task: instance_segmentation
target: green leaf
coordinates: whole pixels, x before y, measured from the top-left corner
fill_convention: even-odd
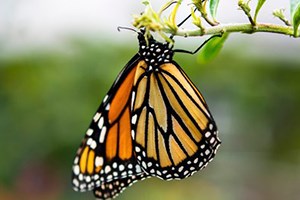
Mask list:
[[[254,17],[254,21],[256,22],[257,16],[261,8],[265,2],[267,0],[259,0],[257,4]]]
[[[296,37],[298,32],[298,28],[300,24],[300,0],[291,0],[291,14],[293,21],[294,32],[294,36]]]
[[[206,63],[210,61],[216,57],[218,55],[222,48],[225,42],[228,37],[229,33],[225,33],[221,36],[223,37],[216,37],[211,39],[201,50],[201,52],[198,57],[198,61],[201,63]]]
[[[212,17],[214,20],[215,22],[216,20],[215,21],[218,6],[219,2],[219,0],[210,0],[209,9],[210,7],[210,13]]]
[[[295,10],[298,5],[299,5],[300,1],[300,0],[290,0],[290,13],[292,17],[293,15]]]

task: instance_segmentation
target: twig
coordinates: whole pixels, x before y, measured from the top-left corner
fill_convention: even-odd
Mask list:
[[[208,18],[207,12],[201,12],[201,15],[206,22],[210,25],[212,26],[216,26],[220,23],[211,20],[211,19]]]
[[[291,24],[287,18],[285,17],[283,13],[284,9],[278,9],[280,10],[275,10],[273,11],[273,15],[278,18],[285,24],[288,26],[291,26]]]
[[[204,30],[196,29],[197,30],[178,29],[175,35],[180,36],[186,36],[184,37],[190,36],[194,36],[211,35],[223,33],[228,32],[241,32],[246,33],[263,32],[267,32],[280,34],[287,35],[295,37],[293,27],[264,23],[260,23],[256,24],[256,28],[254,29],[253,30],[253,25],[248,23],[236,23],[232,24],[226,24],[205,28]],[[300,32],[298,29],[298,33]],[[299,34],[297,34],[300,38]]]
[[[239,0],[238,4],[239,6],[244,12],[247,16],[252,26],[255,27],[256,25],[256,23],[252,17],[250,13],[251,10],[247,2],[246,4],[243,0]]]
[[[193,0],[193,3],[197,9],[198,9],[201,14],[202,17],[209,25],[214,26],[218,25],[219,23],[214,21],[210,19],[209,19],[208,15],[206,11],[206,5],[207,1],[197,0]]]

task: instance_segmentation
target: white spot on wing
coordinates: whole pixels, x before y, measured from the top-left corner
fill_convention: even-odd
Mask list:
[[[181,172],[184,168],[182,165],[180,168],[179,166],[178,172]]]
[[[99,130],[100,129],[102,129],[104,123],[104,119],[105,118],[101,117],[98,123]]]
[[[85,180],[87,181],[85,182],[90,182],[91,180],[90,176],[87,176]]]
[[[131,135],[134,140],[135,138],[135,131],[133,130],[131,130]]]
[[[131,100],[131,106],[132,108],[134,103],[135,97],[135,92],[133,90]]]
[[[110,166],[106,166],[105,169],[105,173],[109,173],[111,171],[111,167]]]
[[[95,122],[98,121],[101,115],[101,114],[97,112],[93,118],[93,119]]]
[[[106,95],[103,100],[103,102],[106,102],[108,98],[108,95]]]
[[[90,145],[91,148],[94,149],[97,147],[97,144],[95,140],[92,140],[91,144]]]
[[[135,114],[132,118],[131,120],[132,124],[136,124],[137,118],[137,114]]]
[[[80,188],[82,191],[85,187],[86,189],[86,184],[82,184],[81,183]]]
[[[123,164],[120,164],[119,167],[119,171],[123,171],[125,168]]]
[[[136,165],[136,172],[141,172],[141,167],[138,165]]]
[[[108,111],[110,108],[110,104],[107,104],[106,108],[104,109]]]
[[[147,166],[145,162],[143,160],[142,165],[144,169],[147,169]]]
[[[116,171],[114,171],[113,174],[114,177],[117,177],[118,176],[118,172]]]
[[[73,179],[73,184],[76,188],[77,187],[79,186],[79,181],[77,179]]]
[[[87,145],[90,146],[93,140],[94,139],[90,138],[87,140]]]
[[[197,157],[194,161],[194,164],[198,163],[198,159]]]
[[[112,166],[115,170],[117,167],[117,163],[115,161],[112,165]]]
[[[136,152],[140,152],[140,148],[136,146],[135,149]]]
[[[205,138],[206,136],[207,138],[211,136],[211,133],[210,132],[206,132],[205,134]]]
[[[95,179],[93,180],[98,180],[99,179],[99,175],[97,174],[95,174],[93,178]]]
[[[106,127],[104,126],[101,131],[100,133],[99,142],[102,143],[104,142],[104,140],[106,133]]]
[[[88,129],[86,133],[87,136],[91,136],[93,134],[94,130],[92,129]]]
[[[205,152],[206,155],[209,155],[210,153],[211,152],[207,149]]]
[[[80,171],[79,165],[76,165],[73,167],[73,171],[75,175],[79,175]]]
[[[79,160],[79,157],[77,155],[76,158],[74,160],[74,164],[77,164]]]
[[[189,172],[187,169],[184,173],[184,176],[186,176]]]
[[[97,156],[95,160],[95,163],[96,167],[102,166],[103,164],[103,157],[101,157]]]

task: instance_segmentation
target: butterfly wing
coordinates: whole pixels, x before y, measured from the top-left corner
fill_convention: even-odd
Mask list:
[[[130,180],[131,183],[136,179],[141,179],[143,173],[140,166],[137,164],[133,148],[133,143],[131,135],[131,126],[130,122],[131,116],[131,90],[133,86],[134,77],[138,62],[139,62],[139,56],[135,55],[124,68],[119,75],[94,116],[89,128],[86,133],[81,145],[74,160],[73,167],[73,173],[72,180],[73,186],[76,191],[85,191],[97,188],[97,194],[104,193],[108,196],[112,196],[126,186],[124,186],[120,189],[110,188],[117,185],[119,179],[126,180]],[[101,187],[105,187],[102,192]]]
[[[147,177],[144,173],[141,173],[141,174],[129,176],[125,178],[111,181],[112,182],[104,183],[100,186],[99,187],[94,189],[94,194],[97,199],[110,199],[115,198],[119,194],[125,189],[130,186],[134,183],[139,180],[142,180]]]
[[[137,68],[134,83],[135,99],[133,103],[132,122],[132,128],[134,132],[135,150],[137,157],[139,163],[146,172],[153,176],[156,176],[166,180],[175,179],[181,179],[189,176],[206,166],[213,158],[220,143],[217,133],[217,128],[212,116],[202,95],[183,71],[178,64],[173,61],[161,65],[154,70],[150,70],[145,62],[142,67]]]

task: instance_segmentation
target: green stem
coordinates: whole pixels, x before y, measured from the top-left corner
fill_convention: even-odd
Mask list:
[[[188,37],[186,36],[196,36],[209,35],[220,34],[226,32],[242,32],[247,33],[264,32],[268,32],[275,33],[292,36],[294,37],[294,32],[292,27],[285,26],[273,24],[263,23],[257,23],[254,27],[252,24],[246,23],[235,23],[233,24],[223,24],[211,27],[206,28],[203,30],[198,29],[196,30],[178,29],[175,35]],[[299,38],[299,34],[297,34],[298,36]]]
[[[215,22],[209,19],[207,13],[205,12],[200,13],[202,14],[202,16],[209,25],[214,26],[218,25],[218,22]]]
[[[277,17],[284,23],[286,24],[284,25],[291,26],[293,25],[288,21],[290,20],[286,19],[283,15],[283,17],[279,16]]]

